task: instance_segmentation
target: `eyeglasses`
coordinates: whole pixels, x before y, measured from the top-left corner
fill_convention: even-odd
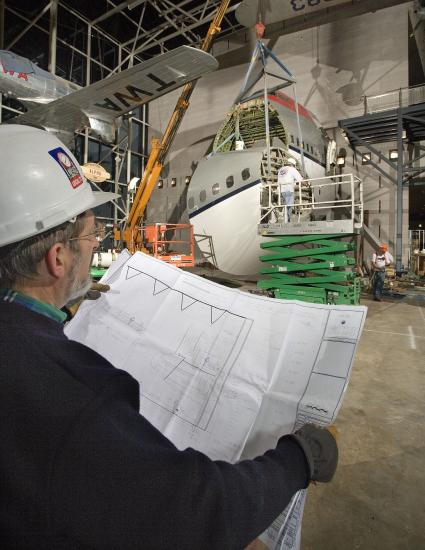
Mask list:
[[[93,232],[83,235],[69,239],[69,241],[82,240],[86,239],[91,240],[95,240],[100,243],[103,239],[105,235],[105,231],[104,226],[100,225],[102,224],[97,224]]]

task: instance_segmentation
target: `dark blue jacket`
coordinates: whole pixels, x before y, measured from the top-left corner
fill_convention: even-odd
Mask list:
[[[294,493],[308,484],[308,470],[303,451],[291,437],[283,437],[275,449],[252,461],[245,461],[234,465],[212,460],[191,448],[181,452],[139,413],[139,385],[129,374],[117,369],[91,349],[67,339],[60,324],[19,304],[0,302],[0,549],[69,550],[80,549],[133,550],[174,550],[241,549],[262,532],[285,507]]]

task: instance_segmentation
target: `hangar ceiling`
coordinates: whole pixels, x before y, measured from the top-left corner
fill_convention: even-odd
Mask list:
[[[0,49],[11,50],[38,63],[41,67],[51,69],[47,49],[52,50],[52,41],[57,52],[55,72],[60,75],[81,85],[85,84],[86,60],[91,57],[94,64],[92,80],[104,77],[111,70],[116,71],[138,61],[147,59],[183,44],[198,46],[203,38],[221,0],[181,0],[175,3],[168,0],[127,0],[123,2],[107,0],[92,2],[84,0],[0,0]],[[231,0],[219,36],[224,37],[242,28],[235,18],[234,11],[239,2]]]

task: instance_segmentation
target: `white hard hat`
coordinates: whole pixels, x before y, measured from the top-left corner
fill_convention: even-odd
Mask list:
[[[294,158],[290,157],[289,156],[286,160],[286,164],[290,164],[294,166],[296,165],[296,160]]]
[[[45,131],[22,125],[0,125],[0,247],[31,237],[68,221],[87,210],[94,208],[118,197],[116,193],[94,192],[82,174],[81,168],[73,155],[55,136]]]

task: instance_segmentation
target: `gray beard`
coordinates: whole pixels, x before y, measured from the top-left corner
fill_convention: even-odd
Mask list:
[[[74,302],[85,295],[89,291],[92,284],[92,279],[89,272],[84,280],[79,280],[77,274],[80,266],[81,260],[80,256],[76,254],[76,260],[72,268],[69,276],[69,280],[68,295],[66,303]]]
[[[90,289],[93,283],[90,275],[83,281],[78,281],[76,278],[72,283],[67,303],[72,302],[84,296]]]

